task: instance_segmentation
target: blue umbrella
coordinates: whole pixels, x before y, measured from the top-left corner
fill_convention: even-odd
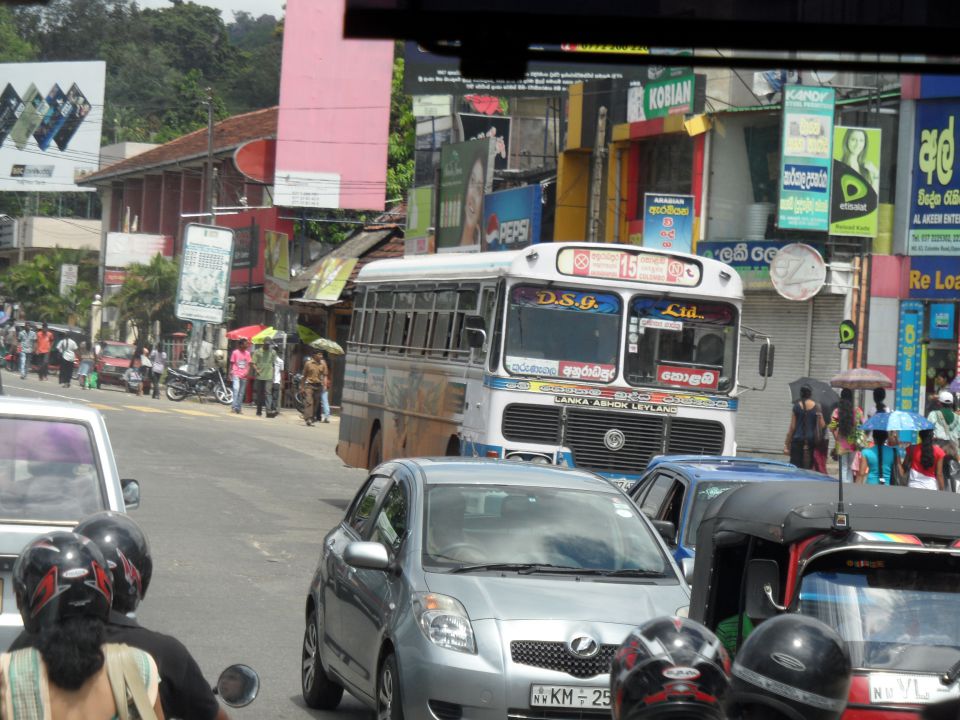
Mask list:
[[[891,412],[877,413],[861,426],[861,429],[870,431],[875,430],[906,432],[913,432],[935,428],[934,424],[918,413],[903,411],[895,411]]]

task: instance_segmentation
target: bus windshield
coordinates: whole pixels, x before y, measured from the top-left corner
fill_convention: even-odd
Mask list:
[[[854,667],[910,672],[941,672],[960,658],[960,558],[952,556],[911,554],[861,553],[842,553],[826,558],[803,578],[800,590],[799,611],[822,621],[837,630],[849,646]]]
[[[737,313],[734,307],[723,303],[704,303],[636,296],[630,305],[625,367],[626,380],[632,385],[663,386],[693,390],[729,392],[734,388],[737,342]]]
[[[621,317],[621,299],[613,294],[566,289],[553,286],[549,288],[519,285],[510,290],[505,357],[505,367],[511,374],[603,382],[612,382],[616,376]]]

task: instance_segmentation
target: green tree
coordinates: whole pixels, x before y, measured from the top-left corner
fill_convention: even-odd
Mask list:
[[[32,60],[36,58],[36,48],[27,40],[21,37],[19,29],[14,16],[9,8],[0,6],[0,62],[19,62]]]
[[[407,191],[412,186],[414,175],[414,149],[416,133],[416,120],[412,110],[412,100],[403,90],[404,63],[403,54],[403,44],[398,42],[396,46],[391,93],[390,128],[388,142],[388,162],[386,188],[388,200],[405,199]]]
[[[160,321],[161,333],[171,332],[177,322],[173,313],[178,280],[179,270],[175,261],[165,258],[159,253],[146,264],[135,263],[128,267],[125,281],[120,290],[106,301],[106,306],[117,308],[120,321],[128,323],[133,326],[138,343],[148,337],[154,322]]]
[[[84,324],[89,317],[90,306],[97,288],[98,261],[96,252],[81,250],[56,248],[52,251],[37,255],[29,261],[10,267],[0,278],[5,294],[19,303],[27,319],[59,323]],[[61,296],[59,290],[61,268],[63,264],[78,264],[78,283],[65,296]]]

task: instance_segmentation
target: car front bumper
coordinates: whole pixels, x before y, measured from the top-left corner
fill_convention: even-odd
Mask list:
[[[420,718],[482,720],[570,718],[573,711],[580,718],[610,718],[610,709],[578,706],[562,708],[531,706],[531,689],[538,686],[570,686],[589,689],[588,698],[609,689],[609,667],[606,659],[631,631],[633,626],[616,624],[557,621],[511,621],[481,620],[472,622],[478,654],[467,654],[441,648],[431,643],[417,630],[418,637],[409,639],[416,649],[405,643],[400,644],[399,660],[405,716]],[[604,660],[591,665],[593,671],[602,666],[602,671],[588,676],[577,676],[554,668],[577,660],[558,653],[558,646],[580,632],[591,635],[601,644]],[[524,643],[526,662],[515,661],[510,647],[513,642]]]

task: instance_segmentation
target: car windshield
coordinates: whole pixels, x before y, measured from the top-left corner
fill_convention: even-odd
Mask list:
[[[454,569],[463,565],[524,563],[603,571],[642,571],[661,574],[667,571],[667,564],[649,529],[630,502],[619,494],[539,487],[438,485],[431,488],[426,497],[423,562],[425,566],[439,566]]]
[[[899,671],[940,673],[960,659],[960,558],[944,555],[902,554],[850,552],[831,556],[827,560],[814,562],[815,569],[803,578],[800,590],[799,610],[824,622],[838,631],[848,644],[854,667]]]
[[[714,499],[732,490],[745,484],[745,482],[727,481],[721,482],[701,482],[696,484],[685,532],[685,544],[690,547],[695,547],[697,530],[709,503]]]
[[[65,421],[13,418],[1,418],[0,423],[0,521],[15,522],[40,521],[74,521],[103,508],[101,476],[95,453],[92,434],[85,424]]]
[[[132,359],[134,351],[134,346],[130,345],[104,345],[101,350],[101,356],[109,358],[122,359]]]
[[[733,389],[736,369],[737,329],[737,313],[733,306],[720,303],[702,303],[645,297],[636,297],[630,305],[625,362],[626,380],[633,385],[650,385],[709,391],[728,392]]]
[[[505,366],[512,374],[531,375],[578,380],[610,382],[616,377],[620,329],[621,299],[614,294],[550,287],[516,286],[511,290],[508,312]]]

